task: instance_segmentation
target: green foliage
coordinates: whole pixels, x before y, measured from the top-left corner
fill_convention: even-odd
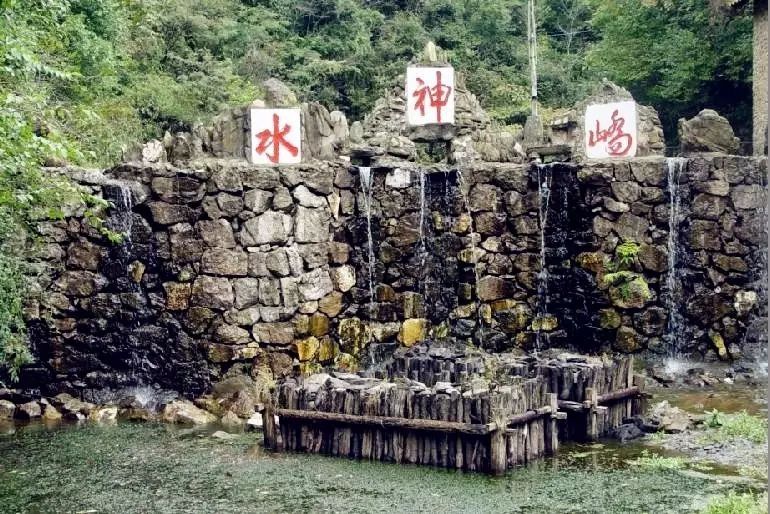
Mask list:
[[[714,410],[708,413],[709,417],[706,422],[709,429],[705,435],[706,440],[717,442],[735,439],[745,439],[758,444],[765,443],[767,439],[768,423],[766,418],[751,415],[744,411],[734,414],[727,414]]]
[[[686,467],[687,461],[681,457],[669,457],[653,454],[646,450],[643,450],[641,456],[627,462],[632,465],[657,470],[678,470]]]
[[[629,0],[607,1],[593,0],[594,12],[591,22],[592,27],[601,34],[601,39],[586,52],[588,67],[629,89],[638,101],[654,105],[661,116],[666,134],[670,137],[676,135],[676,120],[681,117],[690,117],[705,107],[714,108],[727,117],[742,135],[746,135],[750,126],[750,105],[733,103],[735,98],[751,97],[750,76],[751,72],[752,36],[750,9],[745,9],[731,17],[715,17],[709,7],[709,0],[653,0],[649,1]]]
[[[753,493],[738,493],[734,491],[730,491],[729,493],[713,497],[702,512],[704,514],[764,514],[768,513],[767,494],[757,495]]]
[[[632,241],[626,241],[616,247],[615,253],[618,269],[629,269],[635,261],[638,255],[640,248],[638,244]]]

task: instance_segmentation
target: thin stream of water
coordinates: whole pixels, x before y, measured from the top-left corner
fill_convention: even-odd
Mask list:
[[[369,297],[369,312],[371,317],[374,307],[374,248],[373,244],[371,206],[372,202],[373,180],[371,167],[364,167],[362,166],[358,168],[359,172],[360,180],[364,195],[363,194],[365,212],[367,224],[367,253],[368,275]]]
[[[549,276],[546,263],[546,231],[552,184],[552,167],[549,165],[537,164],[538,194],[539,201],[538,208],[538,214],[540,229],[540,270],[538,274],[537,318],[544,318],[548,313],[549,296],[548,287],[548,280]],[[541,330],[536,330],[536,351],[541,350],[544,336]]]
[[[667,272],[665,281],[667,293],[665,299],[665,304],[668,315],[666,334],[668,350],[668,357],[676,359],[681,356],[680,346],[683,333],[683,318],[680,307],[682,296],[678,266],[679,266],[681,246],[679,242],[679,229],[681,221],[681,198],[679,187],[682,172],[686,169],[687,159],[679,157],[666,158],[667,172],[667,185],[669,196],[669,231],[667,241]]]

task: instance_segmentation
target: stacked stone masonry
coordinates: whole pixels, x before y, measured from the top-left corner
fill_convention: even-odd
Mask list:
[[[57,389],[117,387],[141,378],[196,394],[236,364],[286,374],[296,367],[308,373],[326,367],[349,369],[385,362],[395,349],[428,339],[468,341],[494,352],[555,346],[583,351],[666,352],[669,206],[666,159],[652,157],[627,161],[544,165],[478,162],[463,168],[406,162],[372,168],[371,219],[374,261],[371,290],[365,189],[361,187],[359,169],[344,160],[315,162],[288,168],[258,168],[242,160],[204,159],[178,167],[167,163],[119,165],[106,173],[113,181],[92,187],[116,204],[108,224],[129,234],[123,244],[111,245],[79,216],[41,226],[52,274],[38,302],[30,305],[33,344],[39,363],[25,370],[25,380]],[[751,346],[763,344],[765,229],[765,160],[731,156],[703,156],[688,160],[679,183],[684,218],[680,228],[684,328],[679,345],[681,352],[712,358],[737,358]],[[630,271],[647,285],[650,294],[624,293],[603,280],[622,241],[633,241],[640,247]],[[120,194],[131,196],[132,211],[122,212]]]

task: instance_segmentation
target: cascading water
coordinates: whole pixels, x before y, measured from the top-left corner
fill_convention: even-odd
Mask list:
[[[375,260],[373,240],[371,212],[373,185],[373,179],[371,167],[360,166],[358,168],[361,186],[363,190],[363,196],[367,227],[367,257],[368,271],[369,303],[370,317],[374,307],[374,270]]]
[[[474,270],[474,281],[475,279],[474,289],[476,300],[476,309],[477,322],[479,330],[479,335],[482,340],[484,339],[483,321],[481,313],[480,304],[478,297],[479,283],[481,278],[476,253],[476,242],[478,237],[474,230],[474,224],[468,194],[466,194],[466,188],[469,190],[470,185],[466,183],[464,176],[458,167],[457,172],[460,193],[462,197],[463,202],[469,221],[469,232],[472,258]]]
[[[420,177],[419,181],[420,185],[420,197],[419,220],[419,268],[422,274],[421,281],[421,289],[426,306],[429,304],[428,297],[429,288],[427,283],[428,277],[426,266],[427,251],[425,234],[426,196],[426,173],[422,170],[419,171]]]
[[[546,230],[549,206],[551,195],[553,174],[551,165],[536,164],[539,200],[538,211],[538,216],[540,231],[540,269],[538,276],[537,318],[543,319],[548,313],[549,296],[548,291],[548,283],[549,275],[546,263]],[[543,336],[542,330],[536,330],[536,350],[540,350],[543,342],[542,340]]]
[[[681,221],[681,198],[679,187],[682,172],[686,169],[687,159],[678,157],[666,158],[667,172],[667,185],[669,196],[669,232],[667,241],[668,267],[666,278],[666,289],[665,304],[668,316],[666,335],[668,351],[668,357],[675,359],[681,356],[680,346],[683,335],[683,317],[681,310],[682,293],[680,279],[679,266],[681,247],[679,241],[679,229]]]

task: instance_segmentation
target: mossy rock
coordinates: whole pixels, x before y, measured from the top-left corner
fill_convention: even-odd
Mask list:
[[[495,317],[499,324],[501,329],[507,333],[516,333],[525,330],[531,322],[532,314],[530,307],[522,302],[516,302],[516,304],[507,309],[496,312]],[[492,309],[495,310],[494,304]]]
[[[427,332],[428,320],[424,318],[412,318],[404,321],[398,336],[398,340],[405,346],[409,347],[421,342],[425,339]]]
[[[531,328],[535,331],[546,332],[550,332],[554,330],[558,327],[559,323],[558,319],[554,315],[537,316],[532,322]]]
[[[335,341],[334,342],[330,336],[326,336],[321,339],[316,357],[317,361],[324,363],[332,361],[336,357],[339,352],[339,348]]]
[[[358,318],[347,318],[339,321],[338,331],[340,347],[345,352],[354,356],[358,354],[366,345],[368,338],[365,324]]]
[[[319,340],[315,336],[311,336],[294,342],[294,346],[299,360],[302,362],[312,361],[315,357],[318,351],[320,344]]]
[[[582,268],[589,270],[596,274],[602,273],[605,269],[608,259],[606,255],[600,252],[583,252],[578,255],[576,259],[577,264]]]
[[[611,273],[604,276],[603,281],[609,288],[609,294],[612,304],[616,307],[623,309],[642,309],[652,297],[649,287],[646,281],[641,275],[631,272],[625,271],[620,272]]]
[[[615,341],[612,346],[618,351],[625,353],[632,353],[642,348],[641,347],[637,333],[631,327],[620,327],[617,332]]]
[[[619,328],[622,322],[621,316],[616,310],[611,308],[603,309],[599,310],[600,322],[600,327],[607,330]]]
[[[711,341],[718,355],[721,360],[728,360],[729,356],[724,340],[723,336],[718,332],[710,330],[709,335]]]
[[[359,368],[359,364],[357,359],[353,355],[346,353],[340,353],[335,359],[334,364],[335,368],[339,370],[352,372],[356,372]]]
[[[319,373],[323,370],[322,366],[316,362],[301,362],[299,365],[300,372],[304,375],[308,375],[312,374]]]

